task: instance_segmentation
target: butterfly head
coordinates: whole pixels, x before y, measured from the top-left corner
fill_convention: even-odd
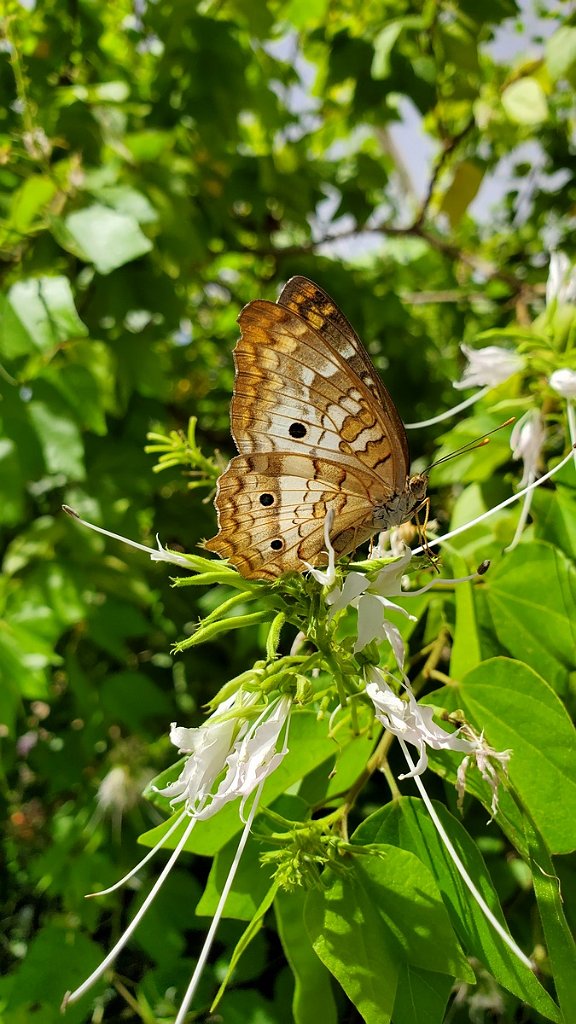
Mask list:
[[[412,475],[408,481],[408,491],[412,501],[412,505],[414,509],[423,502],[426,497],[428,481],[428,477],[427,474],[422,473]]]

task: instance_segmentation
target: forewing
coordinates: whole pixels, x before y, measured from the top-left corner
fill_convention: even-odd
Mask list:
[[[374,479],[376,501],[405,486],[407,466],[397,436],[373,393],[350,367],[344,356],[300,316],[283,306],[265,301],[254,301],[244,308],[239,318],[242,334],[235,351],[236,378],[231,409],[232,432],[240,454],[274,450],[305,454],[318,458],[336,458],[353,467],[363,467]]]
[[[409,470],[410,459],[406,431],[392,399],[375,368],[363,344],[344,314],[326,292],[313,282],[302,276],[295,276],[288,281],[278,299],[278,304],[286,307],[299,316],[315,330],[337,352],[371,392],[381,407],[387,435],[391,438],[394,449],[394,459],[399,468],[398,473],[399,486],[403,486]]]

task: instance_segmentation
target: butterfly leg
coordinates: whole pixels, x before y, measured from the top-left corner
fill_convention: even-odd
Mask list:
[[[426,497],[418,507],[414,510],[414,516],[420,540],[424,551],[436,572],[440,572],[438,565],[439,560],[438,556],[434,554],[428,544],[426,533],[430,511],[430,498]],[[424,520],[422,524],[420,520],[419,513],[424,509]]]

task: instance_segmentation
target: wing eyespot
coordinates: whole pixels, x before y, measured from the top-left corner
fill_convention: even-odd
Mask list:
[[[269,507],[274,504],[274,498],[273,494],[267,492],[260,495],[259,498],[260,504],[265,507]]]
[[[295,439],[299,439],[304,438],[307,432],[307,429],[305,425],[299,422],[293,422],[290,426],[288,431],[291,437]]]
[[[284,545],[284,541],[280,538],[276,538],[270,542],[270,548],[275,551],[279,551],[283,549]]]

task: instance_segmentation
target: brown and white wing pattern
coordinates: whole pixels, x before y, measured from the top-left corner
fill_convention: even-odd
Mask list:
[[[360,464],[375,474],[385,493],[395,490],[399,453],[388,435],[381,407],[365,384],[350,368],[345,358],[302,318],[286,308],[274,303],[256,300],[245,307],[239,318],[242,335],[235,350],[236,378],[231,408],[232,433],[240,453],[271,450],[301,452],[307,451],[314,456],[332,457],[356,465]],[[402,485],[406,475],[404,460],[400,454]]]
[[[232,433],[239,453],[219,479],[216,498],[219,532],[205,546],[231,561],[244,576],[273,579],[287,571],[303,571],[305,562],[318,563],[324,547],[324,521],[329,508],[335,512],[331,540],[338,555],[352,550],[374,533],[374,509],[385,508],[407,489],[408,451],[404,429],[392,402],[353,329],[329,297],[304,277],[290,279],[277,304],[259,299],[248,304],[239,315],[241,336],[234,352],[236,374],[231,409]]]
[[[395,464],[397,471],[397,488],[403,487],[409,468],[410,460],[405,428],[388,391],[384,385],[360,339],[345,316],[333,300],[317,284],[302,276],[295,276],[288,281],[278,299],[278,304],[283,305],[295,312],[315,329],[344,360],[371,392],[379,405],[386,433],[395,446]]]
[[[204,546],[231,561],[243,576],[272,579],[288,571],[303,571],[305,562],[317,564],[324,545],[324,521],[329,508],[335,512],[334,528],[331,540],[338,555],[345,554],[369,538],[374,531],[366,525],[367,495],[361,478],[350,468],[304,455],[271,452],[236,456],[218,482],[217,503],[220,532]]]

